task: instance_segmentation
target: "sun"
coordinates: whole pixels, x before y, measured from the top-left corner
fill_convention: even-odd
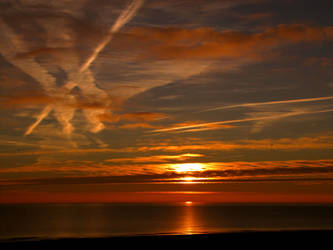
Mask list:
[[[194,203],[191,201],[185,201],[185,204],[186,206],[190,206]]]
[[[197,171],[203,171],[205,167],[205,165],[201,163],[183,163],[181,164],[174,164],[173,166],[174,170],[178,173],[194,172]]]

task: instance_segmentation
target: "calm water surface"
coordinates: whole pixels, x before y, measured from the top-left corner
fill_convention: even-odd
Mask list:
[[[184,204],[141,205],[135,204],[46,204],[40,205],[36,204],[24,205],[0,205],[0,239],[23,237],[44,237],[48,238],[67,237],[99,237],[125,235],[158,234],[189,234],[227,232],[249,230],[283,230],[306,229],[333,229],[333,205],[224,205]]]

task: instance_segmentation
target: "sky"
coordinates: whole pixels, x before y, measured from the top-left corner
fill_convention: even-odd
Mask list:
[[[327,0],[62,0],[0,0],[0,203],[67,202],[228,202],[245,203],[252,202],[333,203],[333,32],[332,1]]]

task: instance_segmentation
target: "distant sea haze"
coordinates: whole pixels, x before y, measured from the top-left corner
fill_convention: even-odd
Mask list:
[[[227,205],[197,204],[190,202],[170,204],[52,204],[0,205],[0,240],[19,238],[33,237],[40,238],[72,238],[95,237],[130,236],[139,235],[185,235],[196,234],[250,231],[317,230],[333,229],[333,205],[291,205],[243,205],[231,204]]]

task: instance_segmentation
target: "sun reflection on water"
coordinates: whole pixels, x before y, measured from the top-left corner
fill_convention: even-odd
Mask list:
[[[202,222],[200,214],[197,206],[201,206],[195,202],[191,200],[188,200],[183,202],[183,216],[181,224],[178,230],[179,233],[183,235],[187,235],[200,234],[204,232],[203,227],[203,222]]]
[[[186,201],[185,204],[184,209],[184,213],[183,228],[180,230],[182,234],[190,235],[195,233],[196,222],[192,205],[193,204],[192,201]]]

